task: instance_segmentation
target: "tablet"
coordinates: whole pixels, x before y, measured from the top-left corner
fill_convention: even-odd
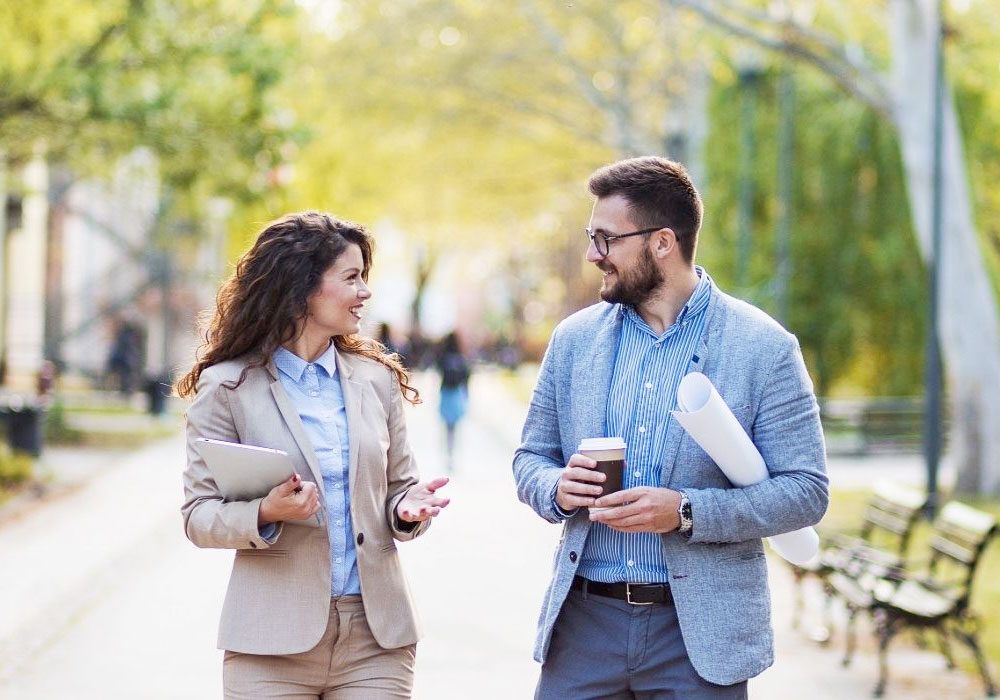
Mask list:
[[[225,501],[247,501],[267,495],[271,489],[290,478],[295,471],[293,463],[287,453],[281,450],[206,438],[196,438],[195,443],[196,449],[203,458]],[[318,514],[304,521],[288,521],[297,524],[319,526],[321,522]]]

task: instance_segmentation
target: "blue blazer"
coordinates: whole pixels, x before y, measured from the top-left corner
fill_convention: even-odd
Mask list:
[[[694,526],[690,539],[675,532],[661,536],[681,631],[693,666],[704,679],[717,684],[733,684],[759,674],[773,662],[773,635],[770,618],[770,600],[762,538],[812,525],[822,518],[828,503],[825,451],[817,404],[796,338],[760,310],[713,287],[703,333],[687,372],[702,371],[712,381],[764,458],[771,478],[743,489],[734,487],[705,452],[687,435],[677,421],[670,421],[662,457],[661,486],[685,491],[691,500]],[[561,522],[552,502],[560,473],[582,438],[604,436],[607,400],[622,321],[622,307],[601,302],[571,315],[556,327],[543,360],[513,467],[519,498],[549,522]],[[553,627],[569,589],[591,524],[584,508],[565,522],[539,620],[534,659],[544,662]]]

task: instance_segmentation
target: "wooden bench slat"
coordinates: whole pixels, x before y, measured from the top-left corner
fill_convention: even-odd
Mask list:
[[[990,514],[953,500],[942,509],[940,516],[943,522],[950,523],[985,537],[996,525],[996,519]]]

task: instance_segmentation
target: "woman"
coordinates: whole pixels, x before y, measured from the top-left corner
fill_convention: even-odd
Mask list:
[[[219,646],[225,651],[223,677],[226,698],[292,697],[297,698],[410,697],[418,628],[394,543],[420,536],[449,501],[434,494],[448,478],[420,482],[407,440],[401,399],[420,401],[403,367],[376,342],[357,335],[365,301],[372,295],[365,283],[371,266],[373,241],[363,228],[325,214],[310,212],[285,216],[266,227],[219,292],[216,309],[194,367],[177,385],[180,395],[194,398],[187,413],[188,461],[184,475],[185,501],[182,509],[187,537],[198,546],[237,550],[220,623]],[[280,449],[290,454],[298,472],[260,499],[225,503],[194,443],[199,436]],[[311,519],[324,527],[293,522]]]

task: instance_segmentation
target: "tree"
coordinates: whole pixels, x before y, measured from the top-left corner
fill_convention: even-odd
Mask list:
[[[934,50],[938,27],[937,6],[935,0],[892,0],[883,19],[890,49],[889,70],[878,70],[872,58],[875,52],[801,24],[790,12],[777,19],[744,3],[703,0],[669,0],[671,5],[688,7],[714,24],[764,46],[787,53],[822,71],[847,93],[869,105],[896,128],[901,147],[912,218],[921,252],[927,260],[931,247],[931,184]],[[954,418],[952,444],[959,468],[958,488],[963,491],[1000,493],[1000,394],[983,388],[1000,386],[1000,311],[983,255],[971,204],[962,135],[951,89],[944,90],[944,238],[942,252],[940,338],[946,360]]]

